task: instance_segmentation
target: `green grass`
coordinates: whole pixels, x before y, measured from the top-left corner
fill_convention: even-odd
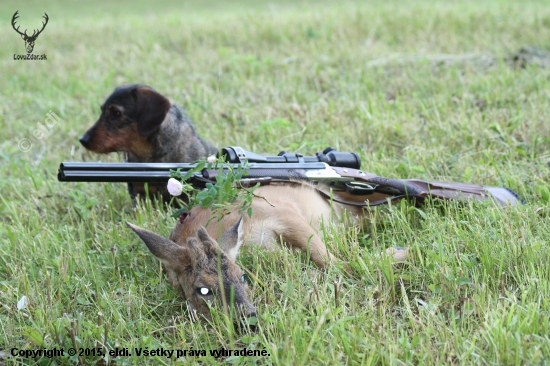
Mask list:
[[[526,44],[550,50],[550,8],[542,1],[417,1],[233,3],[215,1],[151,5],[143,1],[100,5],[93,1],[3,2],[0,8],[0,126],[0,364],[46,364],[50,361],[6,357],[11,348],[30,349],[72,347],[89,347],[200,350],[235,349],[266,350],[271,356],[220,358],[238,364],[359,364],[363,365],[440,364],[520,365],[547,364],[550,357],[550,226],[550,184],[549,69],[532,66],[520,70],[507,64],[504,58]],[[325,228],[324,237],[336,256],[353,267],[350,276],[337,266],[323,272],[285,250],[267,253],[251,247],[241,255],[240,263],[258,277],[251,287],[251,297],[261,313],[258,332],[236,332],[218,315],[213,324],[191,322],[186,306],[168,284],[158,262],[124,225],[124,219],[167,236],[174,224],[169,209],[147,205],[133,209],[123,184],[58,183],[55,174],[61,161],[119,161],[120,155],[98,157],[83,150],[77,139],[99,116],[99,106],[117,85],[126,83],[147,83],[188,110],[202,136],[220,146],[236,145],[271,155],[283,150],[312,154],[328,146],[361,153],[364,169],[386,177],[436,179],[508,186],[522,194],[529,204],[504,210],[481,204],[458,205],[452,202],[420,208],[400,204],[375,217],[368,232],[344,231],[341,227]],[[13,54],[24,54],[24,44],[9,23],[16,9],[23,27],[33,28],[45,10],[51,20],[36,42],[34,54],[47,54],[48,61],[13,61]],[[174,359],[134,356],[115,359],[124,364],[216,363],[211,356]],[[393,245],[411,246],[412,257],[406,264],[394,265],[381,254]],[[61,119],[42,140],[33,139],[33,132],[51,109]],[[23,137],[34,143],[28,152],[19,151],[18,144]],[[16,303],[25,294],[29,307],[18,311]],[[99,356],[82,357],[84,364],[101,363]],[[57,358],[54,364],[75,364],[76,358]]]

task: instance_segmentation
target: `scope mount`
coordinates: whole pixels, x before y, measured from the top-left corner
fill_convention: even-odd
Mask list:
[[[227,163],[240,164],[246,161],[250,163],[314,163],[321,162],[326,163],[331,166],[345,167],[355,169],[360,169],[361,161],[358,153],[340,152],[331,147],[324,149],[322,153],[317,152],[315,156],[305,156],[298,153],[294,154],[282,151],[276,156],[266,156],[245,150],[237,146],[229,146],[222,149],[218,156],[225,156]]]

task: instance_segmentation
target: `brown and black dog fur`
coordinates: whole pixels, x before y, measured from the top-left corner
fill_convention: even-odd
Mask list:
[[[101,115],[95,123],[79,140],[86,149],[98,153],[125,152],[125,162],[173,163],[189,163],[216,153],[218,149],[198,136],[192,123],[183,109],[173,104],[165,97],[150,87],[145,85],[134,84],[117,87],[101,106]],[[150,198],[160,193],[166,203],[172,198],[167,191],[165,183],[157,184],[148,184]],[[145,198],[145,188],[143,183],[128,183],[128,190],[133,199],[137,197]]]

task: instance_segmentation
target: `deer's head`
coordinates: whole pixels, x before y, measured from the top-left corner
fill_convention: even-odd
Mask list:
[[[190,304],[192,309],[206,318],[210,318],[210,307],[214,305],[219,307],[226,306],[230,308],[232,304],[243,318],[257,317],[257,311],[248,298],[248,287],[243,270],[234,262],[242,245],[242,218],[222,234],[220,245],[210,237],[206,230],[202,226],[198,231],[196,237],[188,238],[185,246],[181,246],[170,240],[159,235],[126,222],[128,226],[141,238],[153,255],[159,259],[164,265],[172,285],[176,290],[180,291]]]
[[[48,22],[49,18],[47,14],[44,15],[45,21],[43,25],[41,30],[35,29],[31,36],[28,35],[26,29],[22,34],[19,30],[19,25],[16,29],[16,20],[18,17],[18,11],[12,16],[12,26],[15,31],[20,34],[25,43],[26,50],[28,54],[32,53],[34,46],[36,40],[38,36],[44,29]]]

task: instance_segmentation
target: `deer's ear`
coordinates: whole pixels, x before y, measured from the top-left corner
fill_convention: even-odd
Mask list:
[[[143,87],[140,87],[134,90],[137,109],[134,117],[138,124],[138,132],[140,136],[146,137],[150,135],[158,129],[164,120],[171,106],[171,104],[169,100],[157,92],[151,89]]]
[[[203,249],[204,249],[202,245],[196,237],[191,237],[187,239],[187,247],[189,250],[189,255],[191,264],[194,269],[198,269],[203,268],[208,266],[208,258]]]
[[[201,243],[202,242],[204,252],[208,257],[212,257],[217,256],[220,249],[221,249],[218,244],[208,233],[206,229],[202,226],[198,229],[197,236]]]
[[[126,222],[126,225],[136,233],[146,245],[153,255],[169,268],[175,270],[179,270],[184,266],[190,263],[189,252],[187,249],[178,245],[172,241],[157,234],[147,230]]]
[[[223,233],[220,240],[220,244],[222,249],[231,260],[235,262],[243,243],[243,215],[241,218],[227,230]]]

